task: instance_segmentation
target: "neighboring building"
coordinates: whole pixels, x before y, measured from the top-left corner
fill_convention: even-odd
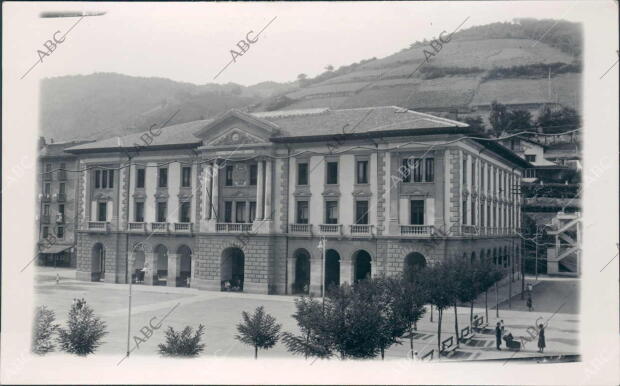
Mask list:
[[[124,283],[130,278],[151,285],[188,286],[211,290],[227,288],[262,293],[320,292],[322,283],[352,283],[361,278],[383,274],[394,275],[448,259],[456,259],[465,264],[478,259],[490,260],[514,272],[519,270],[519,236],[521,204],[516,187],[520,185],[523,169],[532,166],[495,141],[461,139],[473,131],[465,124],[392,106],[340,110],[318,109],[246,114],[233,109],[211,121],[198,121],[163,128],[151,141],[140,141],[142,133],[71,147],[68,151],[78,156],[82,172],[78,190],[78,279]],[[322,251],[317,247],[322,237],[326,238],[325,278],[322,274]]]
[[[44,265],[76,267],[75,236],[77,220],[75,211],[78,173],[70,172],[78,169],[78,163],[76,155],[64,152],[66,148],[86,143],[89,141],[79,141],[60,143],[46,143],[42,137],[39,143],[39,158],[38,163],[39,173],[37,181],[39,196],[38,235],[38,263]]]

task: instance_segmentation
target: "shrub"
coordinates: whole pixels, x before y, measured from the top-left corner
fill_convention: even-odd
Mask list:
[[[33,352],[40,355],[53,351],[55,347],[52,338],[53,334],[58,330],[59,325],[54,323],[55,319],[55,314],[45,306],[41,306],[36,309],[35,318],[33,326],[32,347]]]
[[[194,334],[193,330],[190,326],[186,326],[181,332],[175,331],[172,327],[168,327],[165,333],[166,337],[166,343],[158,345],[160,355],[169,356],[193,357],[198,355],[205,349],[205,344],[199,342],[204,334],[204,326],[200,323]]]
[[[62,328],[58,329],[59,334],[58,341],[62,350],[71,353],[83,356],[93,353],[100,346],[102,337],[107,334],[105,323],[95,316],[93,311],[86,303],[83,299],[75,301],[70,310],[66,329]]]
[[[239,333],[235,338],[243,343],[250,345],[254,347],[254,358],[257,358],[258,349],[268,349],[273,347],[279,339],[279,332],[281,327],[272,316],[264,312],[264,307],[260,306],[255,310],[254,314],[250,316],[247,312],[243,311],[242,314],[243,322],[237,325],[237,329]]]

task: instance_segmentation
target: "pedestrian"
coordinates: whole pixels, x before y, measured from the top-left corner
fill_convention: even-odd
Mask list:
[[[532,303],[532,299],[531,296],[528,296],[527,303],[528,311],[530,311],[530,313],[533,309]]]
[[[544,349],[546,346],[546,344],[544,332],[544,328],[543,324],[539,324],[538,344],[539,352],[543,353]]]
[[[495,330],[496,340],[496,346],[497,350],[501,351],[501,347],[500,349],[501,343],[502,331],[500,326],[500,322],[497,322]]]

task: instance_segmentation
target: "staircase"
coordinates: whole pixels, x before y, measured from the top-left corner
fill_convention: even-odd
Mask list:
[[[547,270],[548,274],[574,277],[578,277],[581,272],[580,262],[581,260],[581,217],[579,212],[567,214],[560,211],[557,216],[552,220],[548,234],[555,236],[555,246],[547,249]]]

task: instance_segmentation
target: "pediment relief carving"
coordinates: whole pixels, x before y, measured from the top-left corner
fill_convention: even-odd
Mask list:
[[[255,144],[259,144],[266,143],[266,141],[258,136],[252,134],[248,132],[241,129],[235,127],[230,129],[223,134],[207,142],[207,144],[213,146],[220,145],[234,145]]]

